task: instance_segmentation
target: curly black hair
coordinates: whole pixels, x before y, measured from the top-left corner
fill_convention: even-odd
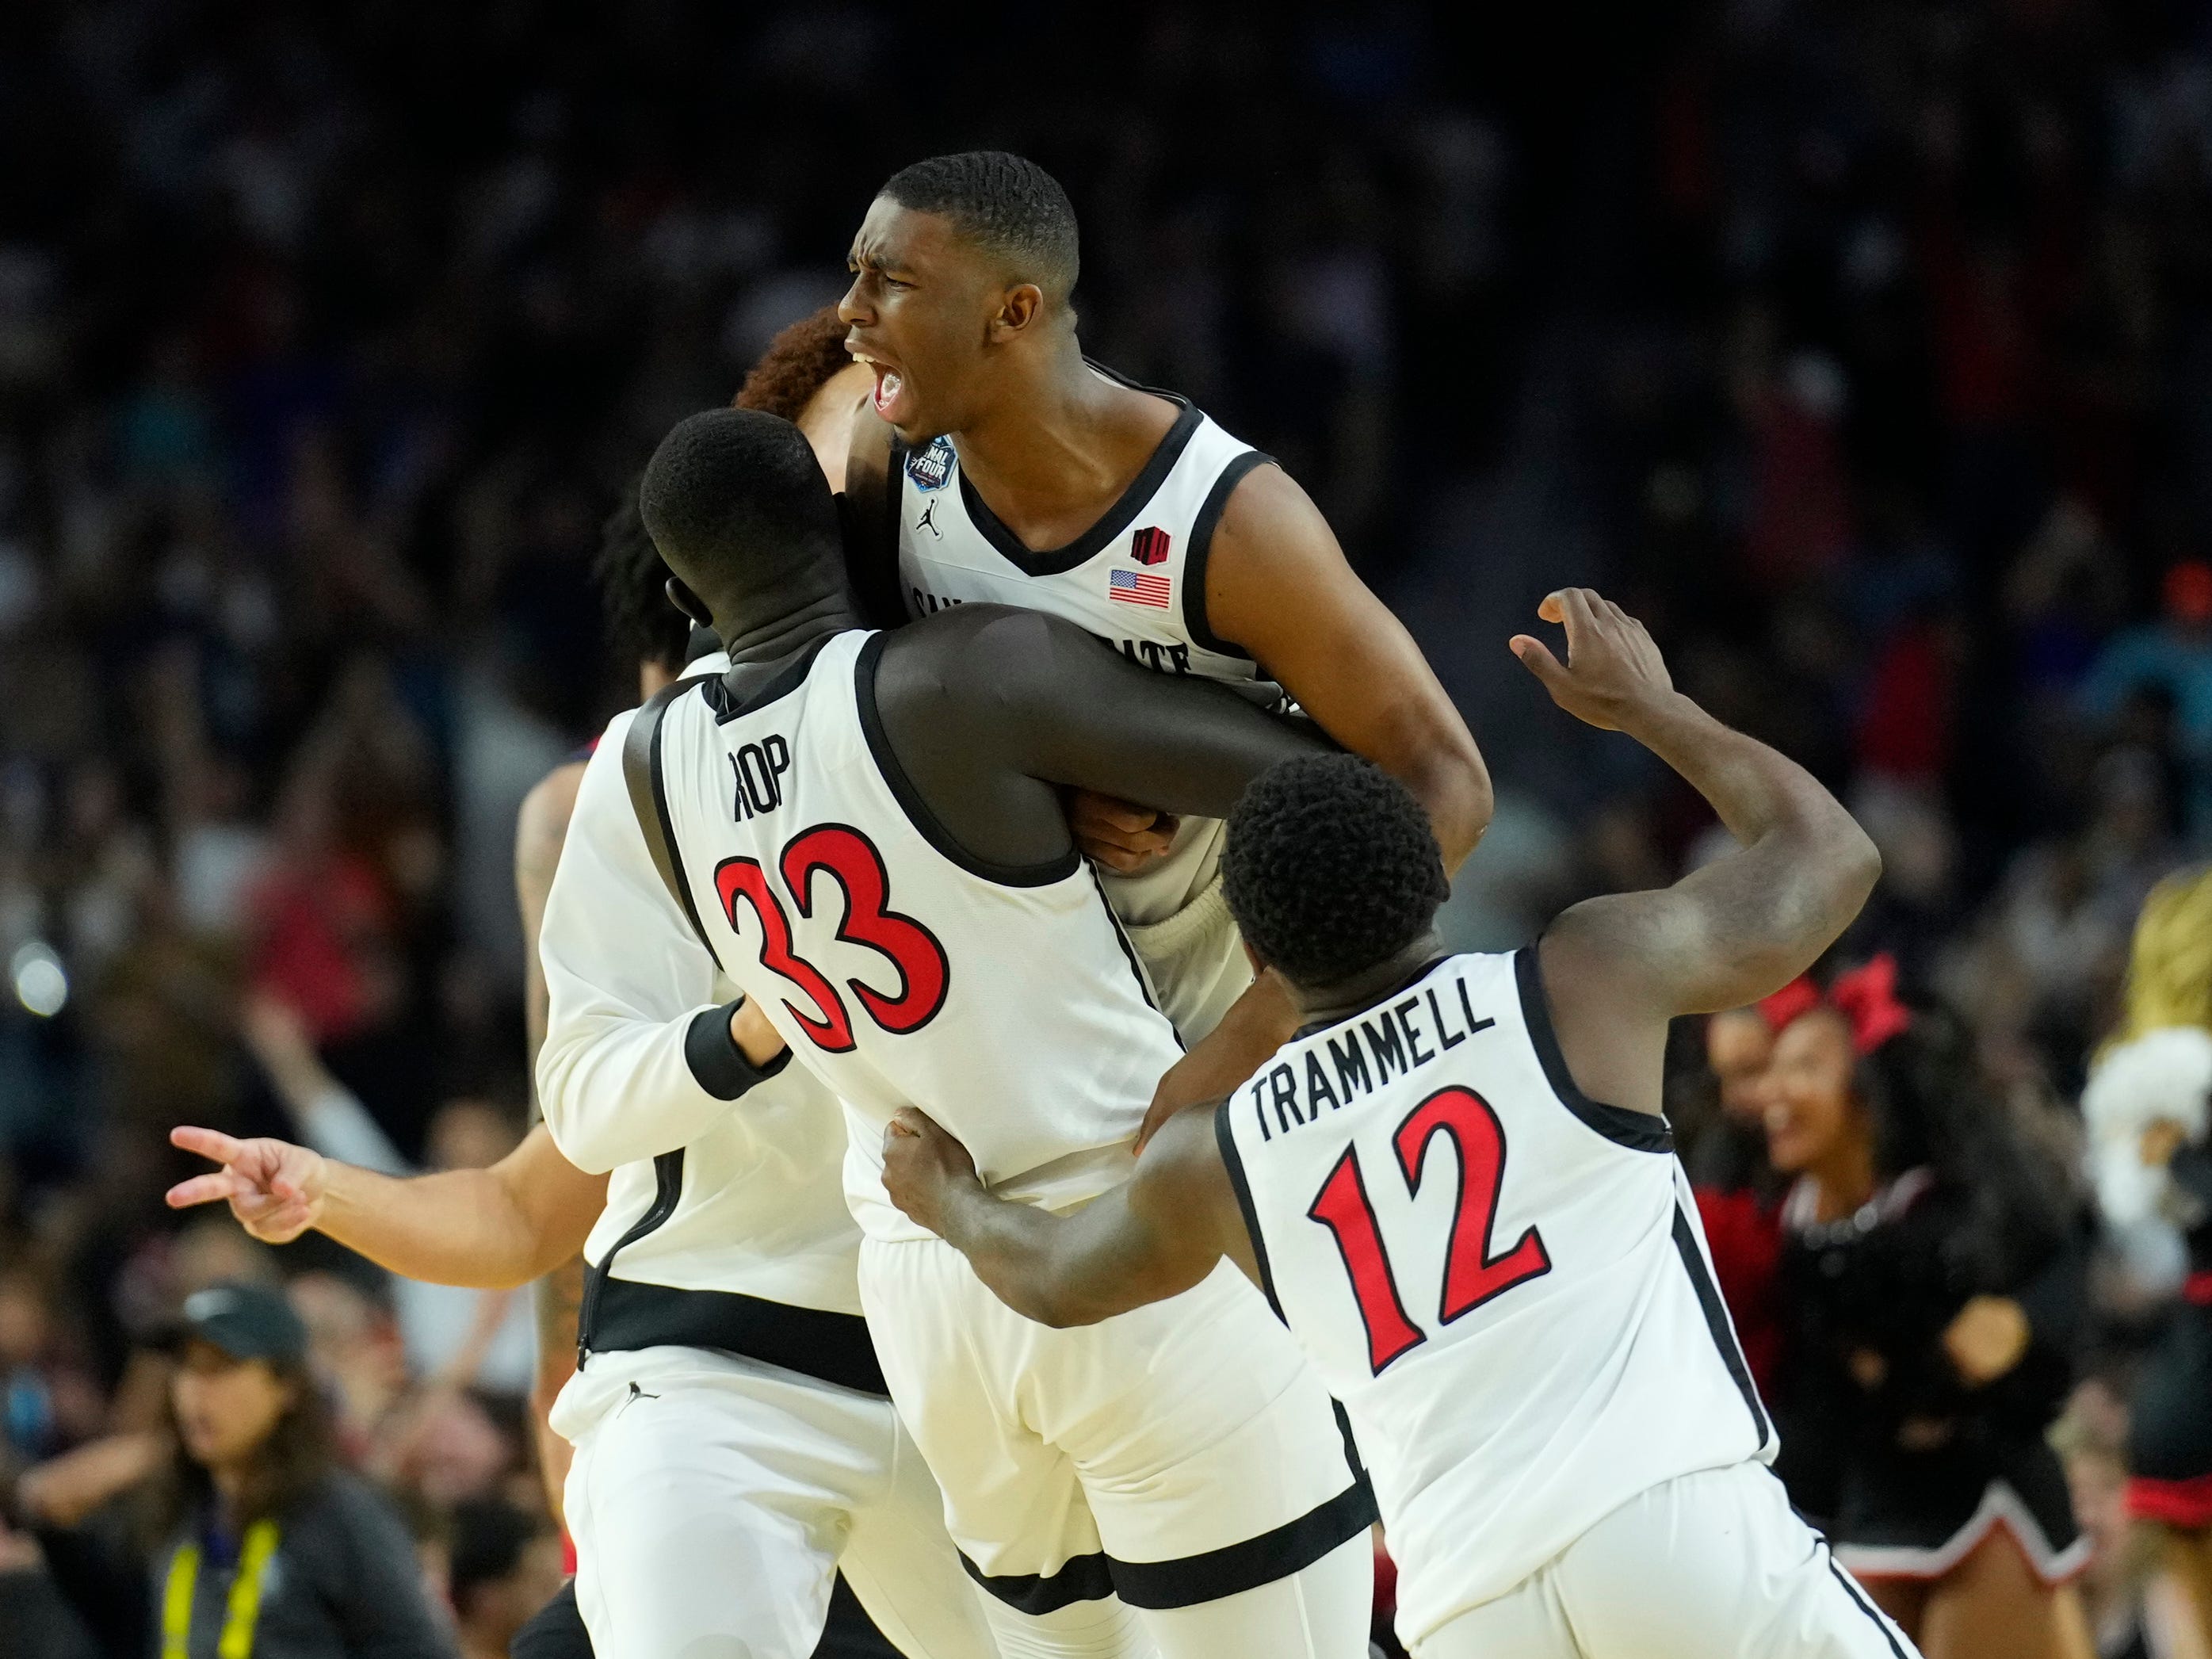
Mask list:
[[[649,662],[672,674],[679,672],[685,662],[691,624],[665,596],[665,583],[670,573],[646,530],[638,507],[639,480],[634,480],[603,526],[599,547],[593,562],[593,575],[599,590],[609,641],[623,662]]]
[[[1405,787],[1368,761],[1347,754],[1301,758],[1273,768],[1250,784],[1229,821],[1222,864],[1224,897],[1244,937],[1266,961],[1301,986],[1335,985],[1385,960],[1421,935],[1449,890],[1442,858],[1426,813]]]
[[[1037,282],[1056,297],[1064,298],[1075,287],[1079,264],[1077,221],[1066,192],[1048,171],[1023,157],[1002,151],[974,151],[937,156],[912,164],[894,174],[878,193],[911,210],[940,215],[949,219],[963,237],[1007,260],[1018,276]]]
[[[826,307],[789,325],[775,337],[748,374],[732,406],[763,411],[797,422],[817,392],[840,372],[855,362],[845,348],[846,327],[834,306]]]

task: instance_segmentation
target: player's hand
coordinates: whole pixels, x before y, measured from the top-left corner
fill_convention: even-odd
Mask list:
[[[756,1068],[768,1066],[787,1046],[782,1036],[760,1011],[750,996],[740,999],[729,1020],[731,1042]]]
[[[1121,874],[1134,873],[1168,852],[1178,826],[1177,817],[1107,795],[1080,789],[1071,792],[1067,800],[1067,814],[1071,830],[1081,852],[1096,862]]]
[[[1548,595],[1539,606],[1539,618],[1565,625],[1568,661],[1564,666],[1542,641],[1528,635],[1516,635],[1508,642],[1515,655],[1538,678],[1559,707],[1585,722],[1606,730],[1631,730],[1638,714],[1672,692],[1671,680],[1657,647],[1641,623],[1590,588],[1565,588]]]
[[[177,1210],[222,1200],[249,1235],[268,1244],[287,1244],[316,1224],[320,1217],[327,1178],[325,1159],[312,1150],[273,1139],[240,1139],[215,1130],[180,1125],[170,1133],[172,1145],[206,1158],[223,1167],[178,1183],[165,1194],[167,1206]]]
[[[885,1188],[896,1206],[915,1223],[942,1237],[945,1233],[944,1210],[949,1197],[962,1186],[981,1187],[972,1158],[964,1146],[916,1108],[902,1108],[886,1127],[884,1146]]]
[[[2029,1346],[2031,1333],[2027,1316],[2018,1302],[2009,1297],[1984,1295],[1971,1298],[1942,1334],[1942,1345],[1956,1371],[1970,1388],[1980,1388],[2007,1374],[2017,1365]]]

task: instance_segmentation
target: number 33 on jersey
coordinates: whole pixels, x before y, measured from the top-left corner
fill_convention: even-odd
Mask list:
[[[1302,1033],[1218,1109],[1218,1134],[1271,1299],[1346,1409],[1373,1475],[1406,1584],[1449,1584],[1473,1601],[1519,1582],[1613,1508],[1662,1480],[1772,1453],[1774,1440],[1713,1284],[1688,1189],[1663,1120],[1588,1100],[1575,1085],[1553,1036],[1534,946],[1510,955],[1449,957],[1374,1006]],[[1407,1609],[1416,1629],[1447,1611]]]
[[[1024,1200],[1062,1204],[1092,1195],[1127,1175],[1127,1149],[1158,1078],[1181,1054],[1171,1027],[1156,1008],[1091,873],[1073,852],[1052,867],[1008,872],[975,862],[945,836],[908,781],[876,716],[874,674],[882,635],[842,634],[740,701],[722,679],[705,679],[668,702],[653,740],[653,802],[698,928],[726,975],[755,1000],[794,1052],[861,1120],[847,1165],[848,1192],[863,1226],[880,1237],[914,1237],[915,1230],[880,1194],[881,1127],[900,1106],[916,1104],[964,1141],[994,1188]],[[1018,960],[1007,956],[1008,939],[1025,941]]]

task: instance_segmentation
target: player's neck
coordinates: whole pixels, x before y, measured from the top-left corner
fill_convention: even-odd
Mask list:
[[[994,400],[990,413],[953,434],[963,475],[1001,520],[1025,540],[1043,547],[1075,538],[1128,487],[1175,422],[1176,410],[1167,400],[1104,380],[1088,367],[1072,336],[1065,349],[1012,381]]]
[[[1437,935],[1431,929],[1382,963],[1337,983],[1322,987],[1291,986],[1304,1025],[1330,1024],[1375,1005],[1416,978],[1446,952]]]
[[[732,665],[731,678],[739,686],[776,672],[791,659],[834,635],[863,626],[842,582],[746,630],[716,629],[723,634]]]

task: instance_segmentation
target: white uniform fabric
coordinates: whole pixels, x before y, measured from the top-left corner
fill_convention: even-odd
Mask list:
[[[944,1530],[938,1487],[888,1401],[697,1348],[662,1348],[598,1356],[563,1389],[551,1425],[577,1447],[564,1495],[565,1515],[578,1547],[577,1601],[599,1659],[809,1659],[822,1635],[833,1573],[841,1569],[878,1627],[914,1659],[992,1659],[980,1601]]]
[[[1157,392],[1179,408],[1175,423],[1127,492],[1082,536],[1063,548],[1032,552],[1000,522],[962,473],[955,441],[943,435],[917,452],[898,448],[900,583],[910,613],[918,617],[955,604],[991,601],[1059,616],[1085,628],[1147,668],[1255,684],[1260,671],[1236,646],[1214,636],[1206,618],[1206,569],[1214,529],[1235,484],[1271,459],[1231,435],[1180,397]],[[1188,1042],[1205,1035],[1250,981],[1250,969],[1218,890],[1221,823],[1192,818],[1182,825],[1170,854],[1133,876],[1100,872],[1114,907],[1160,990],[1163,1006]]]
[[[1825,1542],[1793,1512],[1778,1480],[1755,1462],[1678,1477],[1644,1491],[1583,1531],[1565,1551],[1504,1595],[1465,1613],[1411,1646],[1416,1659],[1914,1659],[1917,1650],[1833,1559]]]
[[[1662,1120],[1587,1101],[1575,1087],[1553,1040],[1533,948],[1513,955],[1449,957],[1371,1009],[1296,1039],[1219,1110],[1220,1139],[1277,1306],[1350,1418],[1370,1468],[1400,1577],[1400,1634],[1410,1644],[1525,1579],[1628,1498],[1680,1475],[1771,1456],[1775,1441],[1714,1285],[1695,1212]]]
[[[565,1507],[579,1553],[578,1600],[600,1659],[805,1659],[819,1639],[831,1573],[841,1566],[878,1626],[914,1659],[992,1659],[993,1642],[943,1522],[942,1499],[886,1397],[702,1346],[757,1340],[820,1372],[848,1378],[875,1369],[859,1308],[858,1233],[842,1195],[845,1135],[836,1102],[811,1074],[792,1066],[732,1104],[702,1088],[682,1054],[690,1014],[735,996],[669,900],[638,824],[620,769],[626,714],[617,718],[586,770],[541,934],[552,1007],[539,1084],[550,1130],[571,1161],[613,1167],[606,1206],[586,1243],[586,1334],[599,1342],[562,1392],[551,1425],[577,1447]]]
[[[743,709],[730,705],[721,683],[710,680],[667,704],[659,734],[659,789],[687,893],[714,954],[792,1046],[793,1054],[842,1100],[852,1120],[847,1195],[865,1233],[890,1239],[930,1237],[892,1207],[881,1188],[883,1127],[901,1106],[918,1105],[968,1146],[983,1178],[1004,1197],[1059,1207],[1092,1197],[1127,1176],[1130,1145],[1158,1079],[1181,1053],[1088,869],[1074,856],[1040,878],[975,866],[948,842],[924,831],[891,780],[903,775],[872,726],[873,667],[882,637],[857,630],[831,639],[787,683],[768,685]]]
[[[1130,1146],[1155,1083],[1180,1052],[1090,873],[1072,854],[1064,871],[1019,873],[978,866],[931,825],[874,725],[872,675],[880,635],[838,635],[740,705],[715,681],[671,699],[658,732],[655,792],[682,890],[714,955],[787,1038],[794,1057],[845,1102],[851,1130],[847,1193],[865,1234],[862,1299],[892,1395],[945,1486],[947,1517],[974,1572],[1001,1604],[1035,1612],[1115,1594],[1166,1610],[1246,1593],[1291,1605],[1329,1601],[1302,1651],[1327,1659],[1364,1652],[1365,1589],[1326,1595],[1302,1573],[1348,1584],[1340,1547],[1364,1532],[1373,1509],[1323,1391],[1252,1289],[1234,1278],[1091,1333],[1051,1333],[1018,1319],[987,1293],[963,1258],[899,1214],[881,1189],[882,1127],[901,1105],[920,1105],[967,1145],[985,1179],[1004,1196],[1058,1208],[1081,1202],[1127,1177]],[[689,1016],[662,1034],[603,1032],[649,1068]],[[542,1070],[558,1079],[598,1065],[581,1042]],[[1255,1638],[1207,1655],[1262,1656]]]

